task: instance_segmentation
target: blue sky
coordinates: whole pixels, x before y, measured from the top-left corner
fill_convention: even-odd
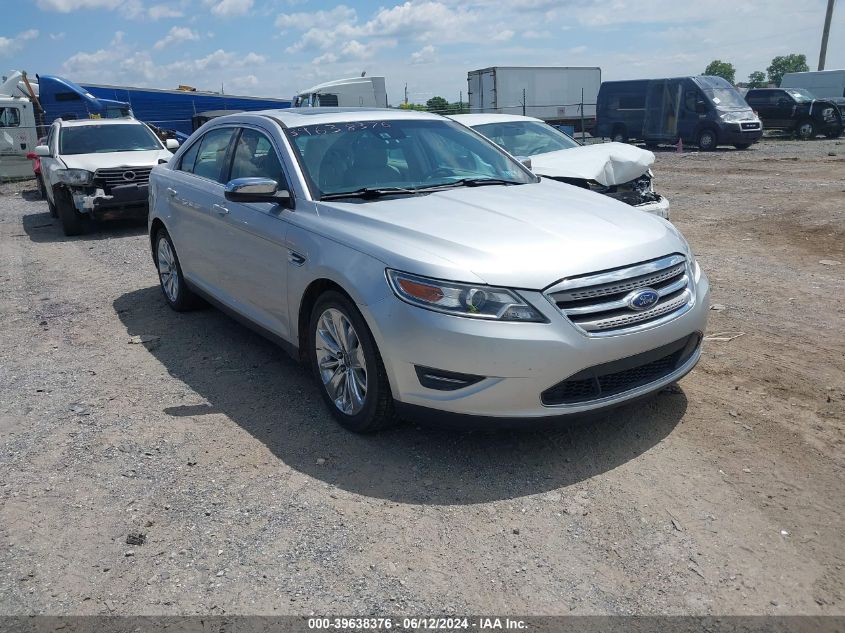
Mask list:
[[[805,52],[813,70],[817,61],[825,0],[710,0],[700,3],[671,0],[466,0],[352,1],[340,4],[308,0],[30,0],[5,11],[0,29],[0,73],[22,69],[32,74],[59,74],[80,82],[171,88],[181,84],[238,94],[286,97],[322,81],[361,74],[386,75],[389,100],[393,105],[401,101],[406,82],[411,100],[420,103],[437,94],[454,101],[466,87],[466,71],[496,65],[544,65],[601,66],[603,80],[699,74],[714,57],[734,63],[739,81],[755,70],[765,70],[774,55]],[[835,11],[826,68],[845,68],[845,8],[841,1]]]

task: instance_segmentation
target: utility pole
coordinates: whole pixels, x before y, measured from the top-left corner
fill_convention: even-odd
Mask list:
[[[408,103],[408,88],[407,83],[405,83],[404,88],[404,102],[406,106]]]
[[[527,89],[523,88],[522,93],[522,113],[524,117],[526,114],[526,90]]]
[[[824,70],[830,27],[832,19],[833,9],[835,0],[828,0],[821,44],[818,66],[819,71]]]

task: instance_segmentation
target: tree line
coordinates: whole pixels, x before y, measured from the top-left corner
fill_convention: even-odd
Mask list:
[[[751,72],[745,85],[749,88],[760,88],[772,84],[779,86],[784,74],[794,72],[805,72],[809,70],[805,54],[793,54],[778,56],[773,58],[765,73],[759,70]],[[707,75],[720,76],[732,84],[735,84],[735,68],[733,64],[716,59],[707,66],[703,74]]]

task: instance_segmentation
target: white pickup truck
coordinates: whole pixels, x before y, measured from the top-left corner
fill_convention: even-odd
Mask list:
[[[178,141],[169,138],[165,144],[143,123],[131,118],[122,119],[56,120],[51,127],[46,144],[36,147],[36,153],[41,159],[41,171],[51,215],[60,219],[66,236],[82,234],[91,220],[134,217],[146,217],[148,210],[148,186],[150,170],[160,162],[167,162],[178,145]]]

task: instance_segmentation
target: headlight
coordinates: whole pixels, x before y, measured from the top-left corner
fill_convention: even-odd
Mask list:
[[[540,312],[514,292],[508,289],[446,281],[413,275],[388,269],[386,273],[390,285],[395,294],[403,301],[424,308],[458,316],[504,321],[527,322],[545,322],[546,320]]]
[[[65,169],[56,171],[57,179],[61,182],[70,185],[75,185],[77,186],[90,184],[94,175],[87,170],[77,169]]]

